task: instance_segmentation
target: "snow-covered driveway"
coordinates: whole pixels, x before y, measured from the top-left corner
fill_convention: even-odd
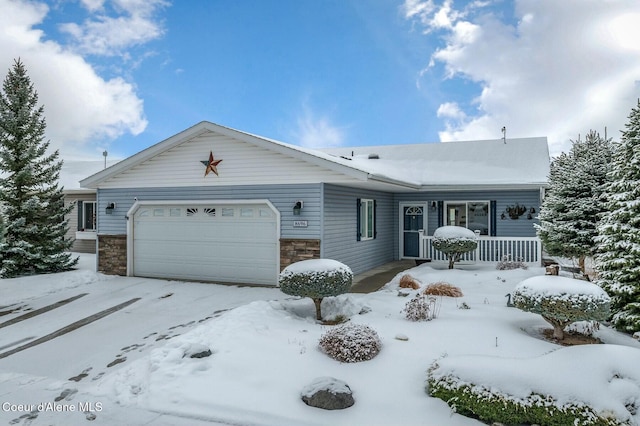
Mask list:
[[[106,408],[82,404],[82,383],[94,381],[113,370],[119,364],[123,365],[145,355],[152,348],[162,345],[168,340],[227,310],[252,301],[282,298],[284,294],[273,288],[241,287],[230,292],[228,287],[210,284],[175,282],[149,279],[106,276],[92,272],[94,256],[82,255],[79,270],[55,275],[0,280],[0,401],[4,404],[0,409],[0,423],[29,424],[30,404],[68,401],[71,408],[89,411],[81,417],[95,415],[98,421]],[[114,421],[124,421],[114,410],[108,410]],[[47,418],[47,410],[40,410],[39,419]],[[57,413],[52,419],[63,420]],[[149,420],[159,416],[149,414]],[[166,424],[175,423],[174,418]],[[69,386],[70,381],[78,386]]]

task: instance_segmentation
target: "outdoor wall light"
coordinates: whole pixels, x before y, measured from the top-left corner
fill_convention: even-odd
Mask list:
[[[303,207],[303,201],[297,200],[293,208],[293,214],[297,216],[300,215],[301,211]]]
[[[105,213],[109,215],[113,214],[113,213],[114,208],[115,210],[116,204],[112,202],[113,203],[108,203],[106,207]]]

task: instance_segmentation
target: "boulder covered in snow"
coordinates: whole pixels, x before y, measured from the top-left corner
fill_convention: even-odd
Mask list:
[[[184,357],[195,358],[203,358],[208,357],[212,355],[212,351],[209,347],[201,344],[191,343],[184,347]]]
[[[330,377],[319,377],[314,380],[302,390],[301,395],[302,399],[307,405],[327,410],[345,409],[352,406],[355,402],[350,387],[343,381]]]

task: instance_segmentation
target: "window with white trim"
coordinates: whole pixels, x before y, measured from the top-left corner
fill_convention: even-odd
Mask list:
[[[359,227],[358,234],[359,240],[370,240],[375,238],[375,200],[371,199],[359,199],[358,208]]]

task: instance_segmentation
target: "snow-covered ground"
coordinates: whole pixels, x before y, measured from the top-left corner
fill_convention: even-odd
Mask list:
[[[617,410],[635,392],[640,403],[640,342],[603,326],[594,334],[607,344],[594,345],[580,352],[541,339],[541,329],[550,327],[540,316],[506,306],[506,297],[521,280],[544,273],[543,269],[500,271],[484,266],[440,269],[428,264],[407,271],[424,284],[445,281],[461,288],[465,296],[459,299],[443,298],[437,319],[426,322],[408,322],[401,311],[411,296],[398,297],[398,276],[382,290],[372,294],[350,294],[324,300],[322,313],[326,317],[341,314],[375,329],[383,342],[382,350],[372,361],[343,365],[318,350],[318,338],[331,327],[317,324],[312,300],[291,298],[275,289],[225,286],[106,276],[92,272],[90,257],[84,257],[80,270],[60,274],[0,281],[4,310],[17,310],[0,318],[0,421],[16,424],[85,424],[88,418],[95,424],[195,425],[210,422],[239,425],[469,425],[482,423],[454,414],[443,401],[428,397],[425,391],[426,372],[435,360],[447,359],[446,367],[459,366],[478,380],[491,379],[491,386],[509,385],[521,392],[538,389],[555,392],[561,399],[577,395],[601,409]],[[304,405],[299,393],[316,378],[328,376],[345,381],[354,392],[355,405],[343,411],[326,411]],[[69,333],[3,358],[2,354],[85,317],[139,297],[127,307]],[[27,312],[84,293],[88,294],[50,311],[3,328],[2,324]],[[193,359],[184,354],[208,349],[213,353],[209,357]],[[30,406],[42,403],[42,410],[29,418]],[[640,412],[629,417],[631,424],[640,424]],[[623,381],[610,380],[616,372]],[[395,339],[401,335],[409,341]]]

